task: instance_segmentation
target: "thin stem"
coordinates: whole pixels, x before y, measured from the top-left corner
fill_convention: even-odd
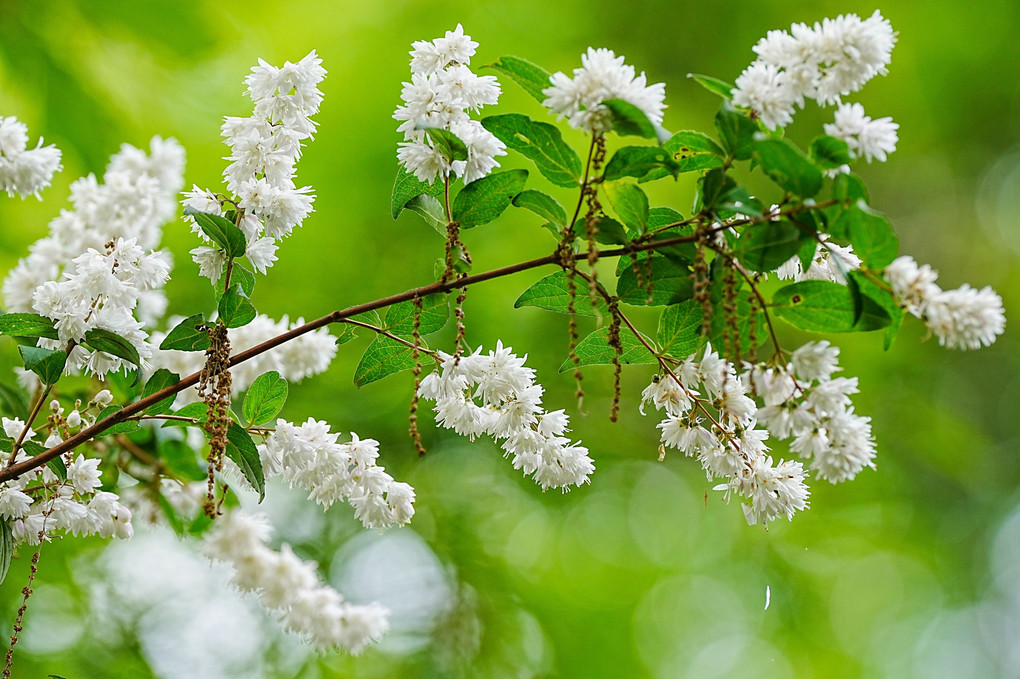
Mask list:
[[[425,348],[419,344],[417,345],[412,341],[407,340],[391,333],[383,329],[365,322],[353,319],[347,318],[338,322],[340,322],[362,327],[412,348],[416,348],[420,352],[429,354],[433,356],[438,356],[436,351]]]
[[[42,405],[46,400],[54,384],[48,384],[45,388],[36,401],[31,412],[29,413],[28,418],[18,437],[13,446],[12,452],[7,467],[8,469],[12,467],[20,449],[29,431],[31,430],[32,424],[41,409]]]

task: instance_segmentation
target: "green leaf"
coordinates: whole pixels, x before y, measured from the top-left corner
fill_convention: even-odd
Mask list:
[[[181,519],[173,505],[167,500],[165,496],[161,494],[157,494],[156,501],[168,523],[178,538],[183,538],[185,534],[185,528]]]
[[[551,86],[549,73],[541,67],[527,60],[513,56],[505,56],[486,66],[509,77],[540,103],[547,98],[541,91]]]
[[[617,285],[617,294],[621,301],[628,304],[658,306],[675,304],[691,297],[693,293],[693,285],[692,272],[688,267],[680,265],[665,256],[653,255],[650,260],[651,267],[652,293],[649,299],[646,287],[648,280],[648,260],[639,260],[636,265],[632,262],[621,271]],[[644,285],[638,286],[638,277]]]
[[[161,343],[159,348],[163,350],[198,351],[206,351],[210,346],[208,327],[204,315],[199,313],[185,319],[176,325],[167,335]]]
[[[511,203],[514,197],[524,189],[528,174],[527,170],[510,170],[504,172],[494,173],[466,185],[458,194],[454,202],[452,211],[454,220],[460,223],[461,228],[471,228],[488,223],[496,219]]]
[[[890,291],[883,288],[858,271],[850,271],[847,278],[856,284],[862,298],[872,300],[888,313],[891,320],[890,324],[883,330],[883,349],[888,350],[891,346],[898,332],[904,317],[904,311]],[[862,299],[862,312],[864,304]]]
[[[579,186],[582,168],[580,159],[576,153],[562,138],[560,131],[554,126],[547,123],[537,122],[522,114],[506,114],[484,118],[480,123],[508,147],[520,153],[533,161],[543,176],[556,185],[573,188]]]
[[[235,422],[231,420],[227,433],[227,444],[224,452],[241,470],[245,478],[259,494],[259,502],[263,501],[265,494],[265,480],[261,460],[256,445],[247,431]]]
[[[218,307],[219,320],[226,324],[227,328],[236,328],[249,324],[257,315],[257,311],[240,285],[236,285],[227,291],[220,300]]]
[[[355,371],[354,380],[355,384],[360,387],[400,371],[412,369],[415,365],[411,347],[385,336],[379,335],[372,342],[366,350]]]
[[[515,197],[512,202],[514,206],[529,210],[562,229],[566,225],[567,217],[564,209],[552,196],[536,190],[530,189],[522,192]]]
[[[663,146],[671,155],[678,167],[680,173],[705,170],[722,166],[725,153],[716,142],[706,135],[695,131],[680,131],[667,140]]]
[[[575,349],[580,366],[613,364],[616,351],[608,344],[608,328],[603,328],[593,332],[579,342]],[[619,358],[621,364],[627,365],[648,364],[657,363],[657,359],[628,329],[624,328],[620,330],[620,339],[623,350]],[[560,367],[559,372],[564,372],[574,369],[574,362],[568,357]],[[648,343],[652,344],[651,340],[642,335]]]
[[[755,149],[756,156],[764,171],[781,188],[802,198],[810,198],[817,194],[821,188],[823,180],[822,172],[797,148],[787,140],[773,139],[765,139],[758,142]]]
[[[136,431],[141,426],[137,420],[129,420],[115,424],[102,432],[102,436],[129,433]],[[97,417],[96,423],[100,423],[118,411],[122,410],[122,406],[118,405],[111,405],[102,410]]]
[[[468,152],[466,144],[452,132],[443,128],[429,127],[417,128],[423,129],[435,149],[439,151],[448,161],[466,161],[468,157]]]
[[[153,394],[180,381],[180,376],[166,369],[161,368],[153,374],[145,385],[142,391],[141,398],[145,398]],[[146,408],[144,412],[150,415],[155,415],[165,413],[172,408],[176,395],[171,395]]]
[[[746,160],[750,159],[755,147],[756,135],[759,131],[759,126],[745,114],[734,109],[727,102],[722,107],[715,117],[715,125],[720,134],[723,149],[727,155],[739,160]]]
[[[710,170],[699,180],[700,194],[700,201],[704,210],[712,212],[723,203],[728,193],[736,187],[736,183],[721,167]]]
[[[635,177],[640,182],[648,181],[668,175],[676,176],[681,170],[672,153],[666,147],[650,146],[628,146],[619,149],[608,162],[603,173],[603,181],[610,181],[627,177]]]
[[[826,135],[822,135],[811,141],[809,148],[809,158],[820,170],[831,170],[839,168],[851,162],[848,145],[845,141]]]
[[[419,319],[419,334],[423,336],[436,332],[446,326],[449,315],[449,303],[448,296],[442,292],[421,297],[421,307]],[[412,337],[415,311],[414,303],[410,301],[404,301],[390,306],[386,313],[384,329],[398,336],[408,338]]]
[[[418,214],[425,220],[427,224],[433,228],[441,235],[445,238],[447,234],[447,219],[443,204],[436,198],[432,196],[423,194],[412,199],[405,205],[405,209],[409,210]]]
[[[50,460],[46,463],[48,468],[62,481],[67,481],[67,470],[63,460],[60,456],[59,456]]]
[[[663,354],[677,358],[683,359],[693,354],[704,345],[705,339],[701,334],[703,314],[701,304],[693,299],[689,299],[677,304],[667,306],[660,317],[657,336],[657,340]]]
[[[140,358],[137,349],[127,339],[108,330],[100,328],[94,328],[86,333],[83,343],[87,347],[119,357],[137,366],[140,366]]]
[[[549,275],[538,281],[521,294],[514,304],[515,308],[530,306],[561,313],[569,313],[569,289],[568,277],[566,271],[560,270]],[[587,316],[608,316],[608,307],[603,296],[597,296],[597,309],[592,306],[590,292],[587,282],[577,277],[575,281],[575,294],[574,305],[576,314]]]
[[[649,213],[649,204],[647,196],[637,185],[623,182],[606,182],[602,186],[607,198],[620,220],[628,229],[631,234],[642,235],[646,232]]]
[[[14,542],[12,530],[8,519],[0,517],[0,584],[4,581],[8,573],[14,551]]]
[[[41,337],[49,339],[58,339],[59,335],[51,319],[36,314],[26,313],[9,313],[0,315],[0,335],[4,335],[24,337]]]
[[[854,204],[862,200],[867,204],[869,200],[867,188],[857,176],[851,174],[841,173],[836,178],[833,183],[832,193],[834,198],[838,200]]]
[[[270,371],[259,376],[252,384],[247,393],[243,402],[242,412],[250,426],[258,426],[270,422],[279,414],[286,402],[288,395],[288,382],[276,371]]]
[[[173,415],[177,417],[193,418],[199,422],[187,422],[179,420],[167,420],[162,426],[163,428],[170,427],[179,427],[196,426],[201,427],[208,418],[208,407],[204,402],[198,401],[186,405],[174,412]]]
[[[230,267],[231,274],[230,285],[241,285],[243,291],[249,298],[252,294],[255,286],[255,276],[250,270],[234,261],[233,267]],[[214,288],[217,301],[221,300],[225,289],[227,289],[226,278],[226,266],[223,273]]]
[[[28,405],[27,396],[20,390],[0,382],[0,400],[6,409],[7,414],[21,419],[26,421],[28,414]]]
[[[224,251],[229,258],[237,258],[243,256],[246,250],[246,240],[243,232],[234,224],[223,217],[217,215],[195,211],[186,207],[183,214],[192,216],[203,232]]]
[[[860,257],[867,267],[873,269],[880,269],[891,263],[897,256],[899,249],[899,242],[888,219],[872,210],[860,201],[845,211],[833,226],[833,231],[845,236],[850,242],[856,255]]]
[[[737,242],[736,255],[741,264],[754,271],[761,272],[773,271],[798,253],[804,234],[796,225],[787,220],[765,222],[764,224],[752,225],[746,228]]]
[[[398,167],[397,173],[391,195],[391,215],[395,221],[410,200],[422,195],[436,197],[442,194],[444,190],[443,182],[439,181],[428,183],[418,180],[414,174],[406,171],[403,167]]]
[[[734,86],[724,81],[710,76],[692,73],[687,76],[709,91],[728,100],[732,100],[732,92]]]
[[[207,478],[207,470],[204,460],[200,460],[195,450],[182,440],[167,438],[157,439],[157,453],[167,470],[180,477],[194,481],[200,481]]]
[[[782,288],[776,292],[771,305],[774,315],[800,329],[816,332],[844,332],[876,330],[888,326],[892,321],[888,312],[868,296],[863,296],[861,312],[855,323],[855,306],[852,294],[847,287],[830,281],[803,281]]]
[[[630,237],[622,224],[614,219],[607,217],[603,215],[599,215],[597,223],[598,231],[595,236],[596,243],[607,245],[624,245],[630,243]],[[573,230],[574,235],[579,238],[587,239],[586,230],[587,226],[584,217],[577,219],[574,225]]]
[[[609,109],[612,117],[613,131],[620,135],[631,135],[651,139],[658,139],[659,134],[655,126],[641,109],[633,104],[623,99],[604,99],[601,103]]]
[[[57,382],[61,376],[65,366],[67,355],[64,350],[53,350],[30,346],[20,345],[18,349],[22,357],[25,368],[37,374],[44,384],[51,385]]]

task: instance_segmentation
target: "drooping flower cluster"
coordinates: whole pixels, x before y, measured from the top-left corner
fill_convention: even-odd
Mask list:
[[[302,335],[231,368],[232,391],[235,395],[247,389],[259,375],[269,371],[276,371],[288,381],[298,381],[326,370],[337,352],[336,340],[325,327]],[[228,334],[232,350],[235,354],[258,345],[303,324],[304,320],[299,318],[291,324],[287,315],[276,321],[261,313],[245,326],[229,329]],[[179,375],[188,375],[201,370],[205,359],[202,353],[172,350],[163,350],[156,348],[165,337],[165,333],[157,332],[152,335],[153,353],[151,363],[154,368],[165,368]],[[197,400],[197,394],[193,388],[183,392],[185,400]],[[171,317],[167,326],[172,327],[184,319]]]
[[[483,356],[481,346],[473,354],[456,357],[441,353],[441,368],[422,379],[419,392],[422,398],[435,401],[436,420],[439,425],[471,438],[485,434],[501,440],[505,456],[513,456],[513,466],[534,479],[543,489],[560,488],[565,492],[572,485],[587,483],[594,466],[586,448],[562,435],[568,431],[569,418],[562,410],[547,412],[540,403],[544,388],[534,382],[535,370],[523,366],[527,356],[521,359],[499,341],[495,350]]]
[[[214,527],[203,537],[203,548],[209,558],[227,563],[233,567],[232,583],[243,591],[257,593],[265,607],[280,611],[284,627],[307,638],[321,649],[340,647],[356,654],[383,636],[389,630],[388,611],[378,603],[360,606],[347,602],[341,594],[318,579],[315,562],[301,560],[285,543],[278,552],[267,546],[271,533],[270,525],[260,517],[246,515],[238,511],[231,511],[217,518]]]
[[[878,11],[864,20],[854,14],[841,15],[810,26],[800,23],[792,25],[790,31],[772,30],[753,48],[758,57],[736,80],[733,96],[733,104],[753,110],[768,128],[775,129],[790,124],[797,106],[803,107],[806,99],[812,99],[824,106],[842,103],[841,98],[857,91],[877,74],[886,74],[896,36],[889,22]],[[851,106],[842,104],[837,111],[835,123],[826,127],[826,133],[845,140],[855,156],[884,161],[887,154],[895,150],[897,126],[888,118],[870,120],[859,104]]]
[[[885,268],[884,277],[901,303],[909,313],[923,320],[938,338],[941,345],[957,349],[977,349],[994,343],[998,335],[1004,333],[1005,317],[1002,299],[992,288],[987,286],[979,290],[972,288],[966,284],[954,290],[944,290],[936,284],[938,274],[928,265],[919,265],[911,256],[900,256]]]
[[[573,79],[559,71],[550,77],[551,86],[542,91],[547,98],[542,104],[560,118],[567,118],[570,125],[595,135],[607,133],[612,127],[611,110],[601,102],[610,99],[621,99],[640,109],[654,125],[662,125],[665,94],[663,83],[648,85],[645,73],[636,75],[634,67],[625,63],[625,58],[606,48],[590,48],[581,56],[582,66],[573,70]]]
[[[169,257],[165,252],[152,250],[159,246],[162,225],[172,217],[177,207],[174,197],[183,184],[184,151],[176,141],[154,137],[150,145],[151,155],[125,144],[112,158],[101,185],[93,175],[75,181],[70,188],[74,211],[65,210],[51,222],[49,235],[31,246],[29,256],[21,260],[4,281],[3,291],[8,311],[39,313],[55,321],[61,340],[40,340],[40,346],[62,349],[68,340],[81,340],[89,329],[102,328],[128,338],[144,360],[150,353],[143,328],[163,315],[167,302],[161,288],[169,276]],[[67,370],[72,372],[83,368],[99,376],[120,368],[124,361],[101,351],[91,353],[79,344],[68,357]]]
[[[35,148],[28,149],[28,130],[25,124],[11,116],[0,118],[0,188],[10,196],[17,194],[24,198],[31,194],[40,199],[39,192],[50,185],[53,175],[62,169],[61,162],[61,151],[53,145],[43,146],[43,141],[41,137]]]
[[[402,121],[397,130],[405,135],[397,151],[398,160],[422,182],[432,182],[438,177],[461,176],[466,184],[487,175],[500,164],[494,158],[506,154],[505,145],[477,121],[469,118],[468,111],[478,112],[483,106],[496,104],[501,92],[496,76],[478,76],[468,66],[477,46],[458,23],[456,29],[431,42],[421,41],[413,43],[411,66],[412,80],[404,83],[401,97],[404,103],[397,108],[392,118]],[[467,146],[467,160],[450,160],[427,134],[429,129],[448,130]]]
[[[806,272],[799,256],[795,255],[788,260],[777,269],[777,274],[780,279],[792,279],[796,282],[807,280],[824,280],[846,285],[846,279],[845,274],[860,267],[862,260],[854,254],[852,245],[840,246],[830,241],[828,234],[818,233],[819,242],[816,247],[815,253]]]
[[[15,542],[34,545],[59,531],[74,535],[95,535],[128,539],[132,537],[131,511],[121,504],[117,494],[100,490],[99,458],[87,458],[80,454],[73,459],[67,453],[61,462],[66,470],[66,478],[57,475],[50,465],[0,485],[0,517],[9,521]],[[35,440],[37,434],[20,419],[3,417],[0,439],[0,464],[7,466],[15,441],[23,440],[16,461],[23,462],[32,456],[24,449],[29,446],[42,450]],[[76,430],[93,422],[94,414],[82,415],[77,409],[64,418],[63,408],[55,401],[51,404],[52,420],[60,422],[65,431]],[[88,406],[94,409],[111,401],[109,391],[102,390]],[[42,444],[49,448],[62,442],[62,438],[54,429]]]
[[[376,461],[378,457],[378,442],[372,439],[362,439],[352,433],[352,442],[341,444],[337,442],[338,434],[330,432],[328,423],[310,418],[300,427],[279,418],[275,430],[259,448],[264,471],[267,476],[280,476],[293,487],[298,486],[308,491],[310,498],[327,508],[337,501],[345,500],[355,508],[355,516],[368,528],[379,529],[407,523],[413,515],[415,494],[412,486],[394,480]]]
[[[750,385],[738,377],[733,365],[707,346],[701,360],[688,357],[671,376],[656,377],[642,393],[642,412],[645,404],[651,403],[658,410],[665,410],[666,416],[658,425],[663,443],[699,460],[710,479],[717,478],[727,481],[715,488],[726,492],[727,499],[733,492],[751,501],[742,505],[748,524],[767,523],[782,515],[791,518],[795,512],[807,508],[809,491],[804,482],[805,474],[801,462],[781,460],[775,464],[765,443],[770,432],[756,427],[757,406],[750,394]]]
[[[316,124],[310,117],[318,112],[323,96],[318,86],[327,74],[314,50],[297,63],[286,62],[280,69],[261,60],[246,78],[247,92],[255,105],[253,115],[247,118],[227,116],[221,130],[231,153],[226,159],[232,161],[224,172],[228,191],[237,198],[232,201],[196,186],[185,194],[184,205],[200,212],[224,215],[224,204],[229,203],[243,211],[238,223],[247,240],[246,255],[255,270],[264,274],[276,259],[277,242],[291,233],[311,213],[314,197],[310,186],[297,188],[294,180],[296,163],[301,155],[302,141],[312,138]],[[202,246],[191,251],[202,275],[214,281],[219,280],[224,263],[223,255],[216,247]],[[204,237],[198,225],[192,229]]]

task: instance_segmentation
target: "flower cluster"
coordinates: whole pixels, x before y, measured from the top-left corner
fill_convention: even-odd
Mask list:
[[[840,246],[830,241],[828,234],[818,233],[819,242],[816,247],[815,253],[807,270],[804,270],[803,265],[798,255],[793,256],[777,269],[777,274],[780,279],[792,279],[796,282],[807,280],[824,280],[846,285],[846,272],[857,270],[863,261],[854,253],[851,245]]]
[[[231,368],[232,391],[235,395],[247,389],[259,375],[274,370],[289,381],[298,381],[326,370],[337,352],[336,340],[325,327],[315,331],[309,332]],[[304,320],[299,318],[291,324],[287,315],[276,321],[261,313],[247,325],[229,330],[228,335],[233,352],[238,353],[258,345],[303,324]],[[157,332],[152,335],[153,353],[151,363],[154,369],[165,368],[179,375],[187,375],[201,370],[205,359],[202,353],[154,348],[165,338],[165,333]],[[186,400],[197,400],[197,394],[193,388],[184,392]],[[172,327],[183,319],[179,317],[170,317],[168,326]]]
[[[678,449],[700,461],[709,478],[726,479],[716,489],[745,496],[751,503],[742,505],[748,524],[766,523],[780,516],[791,518],[795,512],[807,508],[808,493],[802,463],[782,460],[777,465],[768,454],[769,449],[763,442],[769,438],[769,431],[756,428],[757,405],[750,394],[750,384],[738,377],[732,364],[718,355],[708,346],[699,362],[689,356],[673,374],[655,378],[642,394],[642,413],[645,404],[651,403],[658,410],[665,410],[666,417],[658,424],[663,445]]]
[[[282,476],[292,487],[298,486],[308,491],[310,498],[327,508],[338,500],[347,500],[355,509],[355,515],[366,527],[379,529],[407,523],[413,515],[414,490],[409,484],[395,481],[376,461],[378,457],[378,442],[372,439],[361,439],[352,433],[352,441],[344,444],[337,443],[338,434],[330,432],[328,423],[309,418],[304,424],[297,426],[282,419],[277,421],[275,430],[259,448],[263,469],[267,476]]]
[[[923,320],[938,338],[941,345],[957,349],[976,349],[992,344],[1004,331],[1005,319],[1002,298],[988,285],[979,291],[965,284],[955,290],[944,290],[936,284],[938,274],[927,265],[919,265],[911,256],[900,256],[885,268],[884,277],[908,312]]]
[[[562,435],[568,431],[569,417],[561,410],[548,412],[540,405],[544,387],[534,383],[534,370],[523,366],[526,357],[520,358],[499,341],[495,350],[483,355],[480,347],[471,355],[451,356],[441,353],[441,370],[431,373],[422,380],[418,393],[424,398],[435,401],[436,420],[439,425],[470,437],[486,434],[503,440],[502,446],[506,456],[513,455],[513,467],[531,476],[545,490],[551,487],[569,490],[569,486],[587,483],[594,466],[586,448]]]
[[[29,256],[21,260],[4,281],[3,292],[8,311],[40,313],[54,320],[61,340],[40,340],[40,346],[62,349],[68,340],[81,340],[90,328],[103,328],[129,339],[144,359],[150,355],[143,326],[154,323],[165,311],[167,303],[162,287],[169,275],[169,255],[152,249],[159,246],[162,225],[172,217],[176,207],[174,197],[183,184],[184,151],[176,141],[156,137],[150,143],[151,155],[127,145],[112,157],[101,185],[93,175],[75,181],[70,188],[74,211],[65,210],[50,223],[50,234],[31,245]],[[120,368],[124,361],[104,352],[90,352],[77,345],[66,362],[70,373],[83,367],[98,376]]]
[[[34,149],[28,149],[28,131],[26,125],[12,116],[0,118],[0,188],[10,196],[17,194],[23,198],[33,194],[39,199],[39,192],[50,185],[53,175],[62,169],[61,162],[61,151],[53,145],[43,146],[43,141],[41,137]]]
[[[73,461],[68,453],[60,463],[67,472],[59,477],[50,465],[0,485],[0,516],[9,521],[15,542],[35,545],[60,529],[72,535],[98,535],[105,538],[131,539],[133,532],[131,511],[122,505],[117,494],[100,490],[99,458],[86,458],[80,453]],[[15,461],[22,462],[31,458],[24,448],[32,447],[41,451],[42,447],[33,440],[37,434],[20,419],[3,417],[2,422],[3,435],[0,441],[0,463],[7,466],[15,441],[23,441]],[[91,423],[91,419],[83,420],[77,409],[64,419],[63,411],[55,401],[51,406],[54,420],[61,421],[65,429],[75,429]],[[62,443],[62,437],[54,430],[43,443],[46,448]],[[109,403],[109,391],[97,394],[94,404]]]
[[[842,97],[857,91],[875,75],[886,74],[896,36],[889,22],[877,11],[864,21],[854,14],[842,15],[810,26],[800,23],[792,25],[790,31],[772,30],[753,48],[758,57],[737,79],[733,93],[733,104],[753,110],[768,128],[773,129],[790,124],[797,106],[803,107],[805,99],[812,99],[823,105],[840,104]],[[895,149],[897,126],[888,118],[870,120],[859,105],[841,105],[836,114],[835,123],[826,127],[826,133],[845,140],[856,155],[882,160]]]
[[[487,175],[499,164],[494,157],[506,154],[505,145],[478,122],[469,118],[468,111],[478,112],[483,106],[496,104],[501,93],[496,76],[478,76],[470,69],[469,64],[477,46],[458,23],[456,29],[431,42],[421,41],[413,43],[411,66],[412,78],[410,83],[404,82],[401,97],[404,103],[397,108],[392,118],[402,121],[397,130],[405,135],[397,153],[398,160],[422,182],[432,182],[438,177],[461,176],[466,184]],[[467,150],[467,159],[451,160],[427,135],[429,129],[446,129],[464,143]]]
[[[388,611],[377,603],[361,606],[348,603],[339,592],[318,580],[315,563],[302,560],[285,544],[279,552],[266,546],[272,530],[264,519],[232,511],[218,518],[214,526],[203,538],[203,547],[207,557],[230,564],[233,569],[232,583],[244,592],[256,592],[266,607],[280,611],[284,627],[309,639],[321,649],[340,647],[356,654],[388,632]]]
[[[276,259],[277,242],[291,233],[312,210],[314,197],[309,186],[297,188],[294,180],[296,163],[301,155],[302,141],[312,137],[316,125],[309,117],[318,112],[323,96],[318,86],[327,74],[314,50],[296,64],[288,62],[280,69],[261,60],[246,78],[247,92],[255,104],[253,115],[247,118],[227,116],[221,130],[232,153],[226,159],[232,161],[224,173],[228,190],[237,199],[228,201],[210,191],[195,187],[185,194],[184,205],[200,212],[223,215],[225,202],[242,209],[238,224],[247,240],[246,255],[254,268],[264,274]],[[225,261],[222,252],[211,246],[202,246],[191,251],[202,275],[218,281]],[[204,237],[198,225],[192,229]]]
[[[625,64],[625,59],[607,48],[590,48],[581,56],[582,66],[573,70],[573,79],[560,71],[550,77],[551,87],[542,90],[547,99],[542,103],[560,118],[566,118],[572,127],[584,130],[594,135],[604,134],[612,128],[612,116],[610,110],[602,102],[609,99],[621,99],[640,109],[654,125],[662,125],[665,94],[663,83],[648,85],[645,73],[636,76],[634,66]]]

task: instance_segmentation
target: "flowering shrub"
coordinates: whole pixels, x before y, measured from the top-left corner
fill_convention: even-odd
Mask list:
[[[183,194],[184,151],[176,141],[153,138],[149,153],[127,146],[113,157],[101,182],[91,175],[71,185],[72,211],[63,211],[4,281],[0,332],[17,340],[24,367],[17,374],[22,391],[6,395],[0,451],[0,578],[22,545],[38,546],[60,533],[131,538],[133,516],[157,517],[184,535],[199,536],[208,557],[232,565],[235,584],[280,614],[282,624],[320,647],[359,651],[387,632],[387,612],[381,605],[353,606],[287,547],[269,548],[270,525],[238,509],[237,493],[264,496],[266,476],[279,476],[325,508],[346,501],[366,528],[381,529],[413,520],[415,490],[385,472],[376,440],[339,434],[313,416],[300,425],[278,418],[293,383],[322,372],[358,328],[374,335],[353,376],[359,385],[411,370],[410,445],[425,453],[418,430],[419,399],[434,404],[436,424],[467,437],[492,436],[517,468],[547,491],[595,483],[598,452],[570,439],[566,409],[547,410],[536,374],[510,347],[469,348],[463,307],[469,287],[540,266],[556,270],[522,292],[517,303],[568,315],[569,350],[560,371],[573,372],[580,400],[584,367],[612,364],[616,382],[610,418],[619,416],[623,365],[655,366],[639,405],[661,411],[659,456],[670,447],[696,459],[723,497],[738,500],[748,524],[765,524],[808,508],[808,476],[838,484],[875,465],[876,446],[869,417],[854,411],[857,377],[837,376],[839,348],[823,339],[790,350],[782,345],[780,322],[814,333],[879,332],[888,348],[907,313],[922,319],[946,347],[972,350],[993,343],[1005,324],[1001,299],[991,288],[941,290],[931,269],[902,254],[890,222],[872,208],[853,164],[885,160],[895,151],[898,125],[845,100],[888,66],[896,36],[877,12],[865,21],[854,15],[770,33],[753,48],[758,58],[731,84],[704,75],[693,78],[723,99],[712,133],[665,130],[666,91],[610,50],[589,48],[570,78],[513,56],[489,64],[496,75],[477,75],[469,65],[479,46],[458,26],[440,39],[413,43],[411,72],[393,116],[402,135],[390,214],[411,210],[447,238],[435,282],[310,320],[269,319],[256,310],[256,282],[272,268],[285,238],[313,213],[314,190],[295,181],[303,145],[313,140],[326,72],[316,52],[279,68],[261,61],[245,80],[254,109],[250,118],[227,117],[221,129],[229,150],[225,193],[196,186]],[[477,273],[460,231],[492,223],[510,208],[528,211],[552,237],[548,256]],[[170,260],[159,247],[162,226],[174,219],[178,202],[199,244],[190,253],[214,294],[186,318],[165,318]],[[0,124],[0,176],[9,194],[39,195],[60,167],[60,152],[51,146],[28,150],[26,126],[7,117]],[[499,100],[499,76],[523,88],[552,119],[585,132],[590,142],[582,158],[555,125],[518,112],[471,118]],[[680,179],[694,177],[699,191],[691,215],[651,204],[642,184]],[[807,99],[836,111],[805,152],[783,135]],[[753,196],[732,171],[741,165],[771,180],[773,196]],[[641,332],[626,307],[661,308],[657,328]],[[433,348],[424,339],[451,322],[457,334],[448,352]],[[532,161],[541,179],[522,169],[496,171],[511,152]],[[573,191],[571,211],[539,187],[545,183]],[[594,317],[599,329],[580,338],[577,316]],[[617,258],[614,274],[598,262]]]

